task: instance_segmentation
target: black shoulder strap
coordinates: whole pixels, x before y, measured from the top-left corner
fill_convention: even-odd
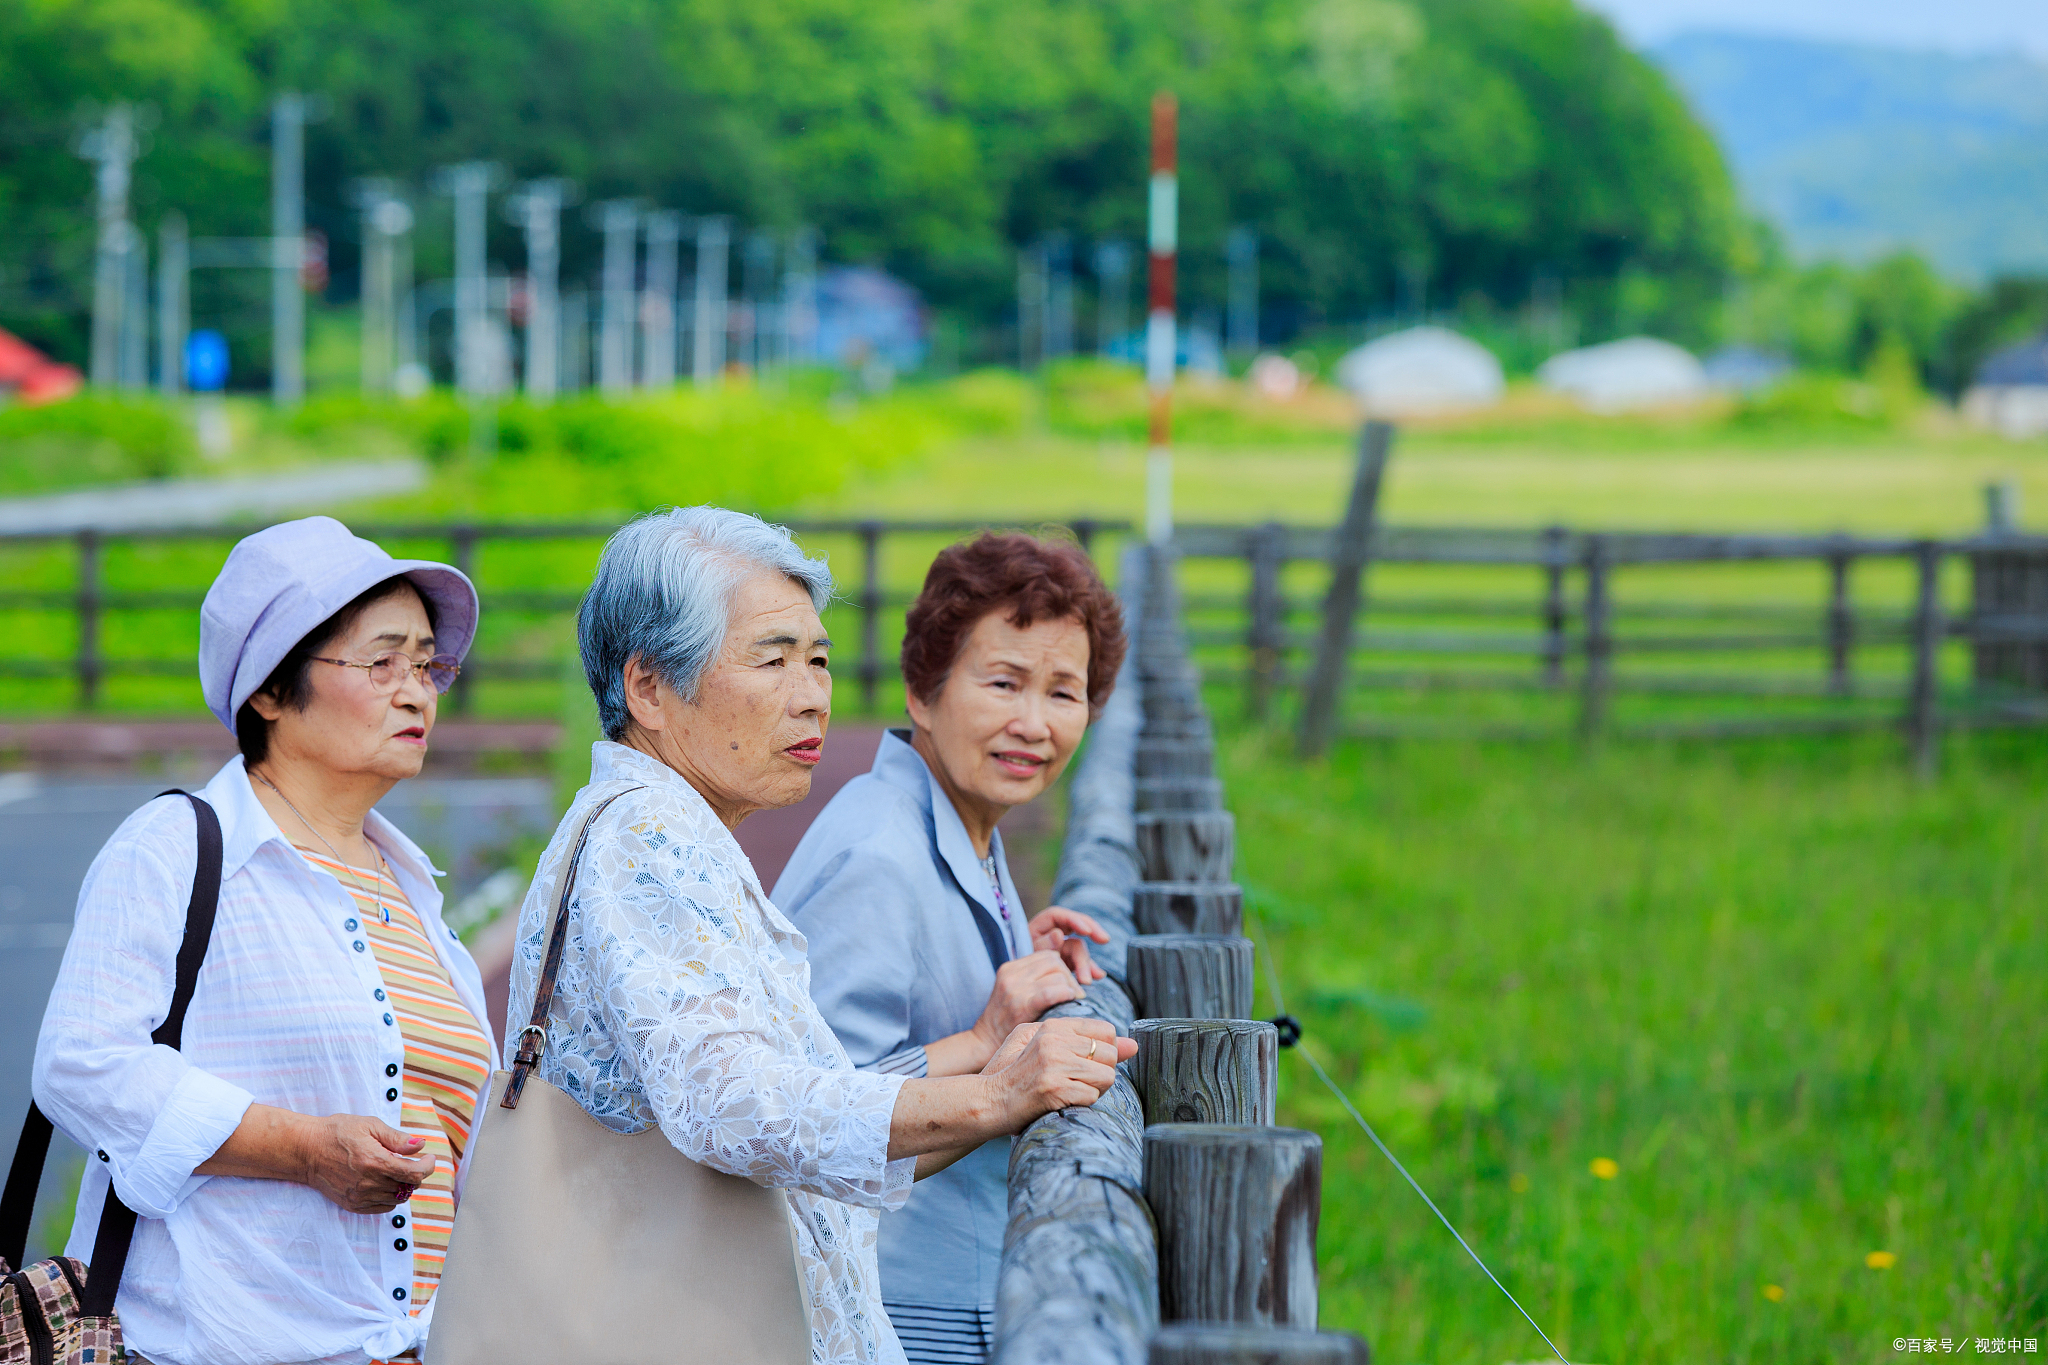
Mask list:
[[[175,788],[159,796],[183,795],[193,807],[197,829],[197,862],[184,932],[177,956],[173,997],[165,1020],[151,1035],[153,1043],[179,1047],[183,1026],[216,918],[223,862],[223,837],[217,814],[205,800]],[[34,1201],[52,1132],[51,1122],[32,1102],[0,1200],[0,1256],[18,1269],[25,1250]],[[80,1310],[87,1316],[111,1316],[135,1225],[136,1213],[121,1203],[110,1183],[96,1238],[93,1264]]]

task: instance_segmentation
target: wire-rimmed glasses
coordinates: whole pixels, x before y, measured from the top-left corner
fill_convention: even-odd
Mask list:
[[[460,663],[453,655],[437,654],[426,660],[414,660],[404,652],[393,650],[366,663],[320,656],[311,656],[316,661],[365,670],[372,688],[379,692],[396,691],[408,673],[415,675],[439,693],[447,693],[460,673]]]

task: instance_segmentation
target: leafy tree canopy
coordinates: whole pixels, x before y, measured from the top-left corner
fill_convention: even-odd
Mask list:
[[[1656,71],[1622,47],[1606,22],[1560,0],[748,0],[0,0],[0,322],[80,356],[91,267],[91,173],[71,147],[90,110],[116,98],[147,102],[156,122],[137,172],[137,215],[145,228],[178,207],[198,233],[258,234],[268,225],[267,99],[284,88],[325,94],[332,112],[308,131],[309,220],[331,238],[338,298],[354,291],[354,178],[384,174],[415,187],[423,273],[447,270],[446,209],[427,188],[435,166],[480,157],[502,162],[509,178],[567,175],[590,201],[619,195],[774,227],[815,224],[832,259],[877,262],[917,283],[934,303],[971,320],[997,321],[1012,301],[1016,247],[1051,231],[1142,241],[1147,104],[1158,87],[1181,98],[1183,293],[1194,304],[1221,302],[1223,237],[1235,222],[1259,228],[1267,308],[1303,322],[1354,318],[1424,281],[1431,301],[1519,305],[1539,275],[1562,280],[1594,319],[1615,307],[1624,274],[1658,281],[1640,325],[1696,335],[1718,299],[1743,231],[1720,155]],[[571,219],[565,269],[591,269],[596,236]],[[511,226],[494,222],[493,256],[517,267],[521,252]]]

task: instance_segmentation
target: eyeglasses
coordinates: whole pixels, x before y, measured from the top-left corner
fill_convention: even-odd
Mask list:
[[[315,661],[365,670],[372,688],[380,692],[396,691],[409,672],[431,685],[437,693],[447,693],[460,673],[460,664],[453,655],[438,654],[424,661],[416,661],[401,651],[390,651],[366,663],[312,655]]]

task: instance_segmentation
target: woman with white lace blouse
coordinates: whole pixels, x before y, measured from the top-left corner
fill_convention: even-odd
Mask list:
[[[576,872],[567,933],[539,1074],[616,1132],[658,1127],[691,1160],[786,1191],[808,1294],[814,1365],[904,1361],[881,1299],[876,1260],[877,1210],[901,1207],[915,1180],[1056,1108],[1094,1103],[1136,1046],[1096,1020],[1020,1025],[980,1073],[931,1079],[857,1071],[811,999],[805,939],[769,901],[732,832],[748,814],[802,800],[822,751],[830,710],[829,643],[819,617],[832,585],[824,563],[803,556],[784,531],[746,515],[702,506],[654,514],[625,527],[608,543],[579,617],[579,646],[606,739],[594,745],[592,780],[576,798],[542,859],[522,912],[509,1018],[525,1019],[541,965],[559,872],[590,809],[606,799]]]

